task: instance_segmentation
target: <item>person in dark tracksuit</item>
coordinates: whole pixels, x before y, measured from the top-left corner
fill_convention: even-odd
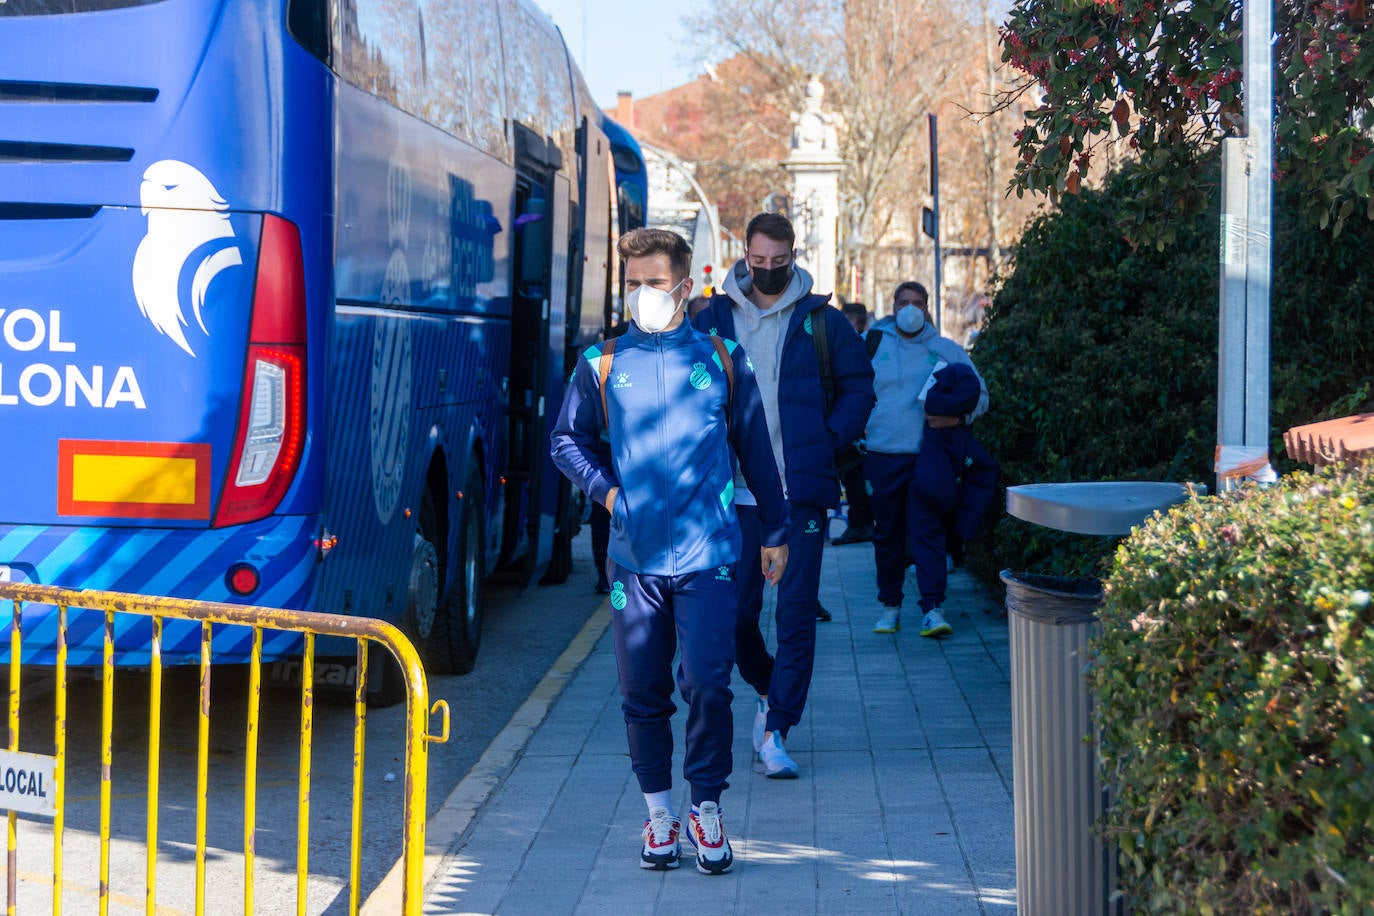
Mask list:
[[[912,280],[899,285],[894,293],[893,316],[879,321],[868,333],[883,335],[873,355],[877,404],[868,422],[865,473],[872,487],[876,577],[882,610],[872,630],[877,633],[899,632],[908,550],[915,561],[922,616],[920,635],[933,638],[949,636],[953,630],[943,615],[946,581],[946,517],[921,498],[922,488],[913,483],[926,429],[944,430],[967,424],[988,410],[988,392],[966,352],[957,343],[941,336],[929,319],[927,290]],[[972,372],[972,397],[967,412],[954,416],[933,412],[949,408],[939,397],[930,410],[925,403],[937,370],[952,363],[964,365]]]
[[[842,475],[841,480],[847,505],[846,528],[841,534],[833,538],[831,544],[838,546],[871,541],[873,527],[870,500],[867,490],[868,486],[861,462]],[[861,339],[868,331],[868,308],[863,302],[846,302],[841,310]],[[817,619],[830,619],[827,615]]]
[[[727,872],[734,860],[720,814],[720,800],[732,768],[731,674],[735,655],[736,577],[742,569],[776,584],[786,568],[788,515],[753,368],[741,346],[698,332],[684,320],[683,307],[690,293],[690,249],[679,235],[662,229],[638,229],[620,239],[632,325],[621,338],[588,349],[576,367],[552,437],[553,461],[577,486],[610,511],[609,570],[613,636],[632,766],[648,806],[640,865],[656,869],[676,868],[679,862],[681,822],[673,810],[671,791],[673,659],[680,642],[677,685],[688,706],[684,774],[692,792],[687,836],[697,848],[697,869],[707,875]],[[758,503],[755,546],[745,553],[734,502],[735,459]],[[602,429],[609,431],[610,462],[599,456]]]
[[[722,291],[695,320],[696,327],[740,342],[749,351],[759,383],[774,456],[784,481],[791,521],[788,577],[779,586],[775,616],[777,656],[770,656],[759,626],[764,584],[757,570],[741,569],[735,653],[741,677],[759,694],[752,739],[766,777],[795,779],[799,769],[783,744],[790,729],[800,721],[809,690],[814,662],[819,581],[828,510],[839,506],[840,489],[834,465],[835,452],[861,436],[874,402],[872,369],[864,344],[838,309],[828,306],[829,296],[813,294],[811,276],[794,264],[795,236],[790,222],[781,214],[758,214],[746,227],[746,256],[723,278]],[[765,532],[762,500],[737,477],[736,494],[747,556]],[[815,333],[826,335],[835,398],[827,410]]]

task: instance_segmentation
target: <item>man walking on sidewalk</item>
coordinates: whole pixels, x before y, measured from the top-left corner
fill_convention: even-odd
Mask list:
[[[770,656],[759,626],[764,578],[746,563],[740,572],[736,652],[740,674],[759,695],[752,740],[768,777],[795,778],[799,769],[784,747],[788,730],[799,722],[809,690],[814,660],[819,581],[828,509],[838,508],[840,492],[833,459],[838,448],[860,438],[874,402],[872,368],[861,340],[841,313],[828,305],[829,296],[812,294],[812,278],[794,263],[795,234],[791,223],[781,214],[758,214],[746,227],[746,255],[723,280],[722,291],[695,320],[697,328],[739,341],[751,355],[762,396],[773,454],[784,481],[791,523],[787,538],[791,570],[779,587],[776,613],[777,657]],[[735,493],[747,557],[767,533],[764,501],[748,481],[736,477]],[[826,348],[834,392],[831,404],[822,383],[821,348]]]
[[[632,766],[648,806],[641,860],[643,868],[670,869],[679,865],[681,823],[673,809],[671,793],[673,658],[681,642],[676,684],[689,707],[683,773],[692,790],[687,836],[697,848],[697,869],[706,875],[728,872],[734,860],[721,818],[720,799],[732,768],[731,674],[735,652],[736,576],[744,573],[777,584],[787,564],[787,511],[752,365],[738,345],[696,331],[684,321],[683,309],[691,291],[689,246],[679,235],[663,229],[637,229],[622,237],[617,248],[625,262],[626,300],[634,320],[622,338],[589,348],[577,365],[552,438],[554,462],[578,487],[610,511],[609,571],[612,629]],[[747,485],[757,498],[756,540],[745,553],[735,511],[732,449]],[[602,428],[609,430],[610,463],[597,456]]]
[[[927,290],[920,284],[910,280],[897,285],[893,301],[893,316],[879,321],[869,333],[881,335],[873,356],[878,402],[868,422],[865,473],[873,488],[875,566],[879,599],[883,608],[873,627],[875,634],[899,632],[908,549],[915,560],[922,615],[921,636],[940,639],[953,633],[943,611],[946,583],[946,520],[923,500],[929,481],[916,481],[925,430],[952,430],[982,415],[988,408],[988,391],[967,353],[957,343],[941,336],[930,319]],[[939,395],[927,405],[939,369],[956,364],[967,367],[972,392],[961,416],[940,414],[953,399]],[[958,490],[950,471],[951,490]]]

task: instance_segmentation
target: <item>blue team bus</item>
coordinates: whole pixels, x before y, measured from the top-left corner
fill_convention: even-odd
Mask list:
[[[475,661],[482,626],[481,581],[498,572],[523,582],[566,578],[576,517],[566,482],[549,463],[547,441],[574,353],[603,332],[614,291],[617,186],[608,129],[553,24],[527,0],[6,0],[0,6],[0,407],[11,442],[0,458],[0,579],[366,615],[400,622],[433,672],[467,672]],[[100,615],[76,615],[70,625],[70,664],[100,663]],[[53,661],[55,615],[25,615],[24,661]],[[170,664],[198,659],[198,626],[167,621],[161,652]],[[135,666],[149,661],[149,625],[117,624],[116,661]],[[217,661],[243,660],[248,633],[229,628],[214,637]],[[290,636],[268,637],[264,654],[279,658],[298,650]]]

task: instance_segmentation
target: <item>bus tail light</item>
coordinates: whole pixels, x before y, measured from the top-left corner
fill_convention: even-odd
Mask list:
[[[277,508],[296,475],[303,451],[305,423],[306,311],[303,256],[297,227],[286,220],[267,214],[264,219],[257,269],[248,349],[235,437],[214,527],[242,524],[267,517]]]

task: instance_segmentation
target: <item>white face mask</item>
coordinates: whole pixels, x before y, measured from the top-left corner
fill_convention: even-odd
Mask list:
[[[680,303],[672,295],[685,281],[685,279],[667,292],[646,285],[642,285],[628,294],[626,300],[635,321],[642,330],[651,333],[656,333],[665,329],[672,321],[680,307]]]
[[[896,324],[901,331],[908,334],[913,334],[920,330],[925,323],[925,316],[923,310],[914,304],[906,304],[896,312]]]

